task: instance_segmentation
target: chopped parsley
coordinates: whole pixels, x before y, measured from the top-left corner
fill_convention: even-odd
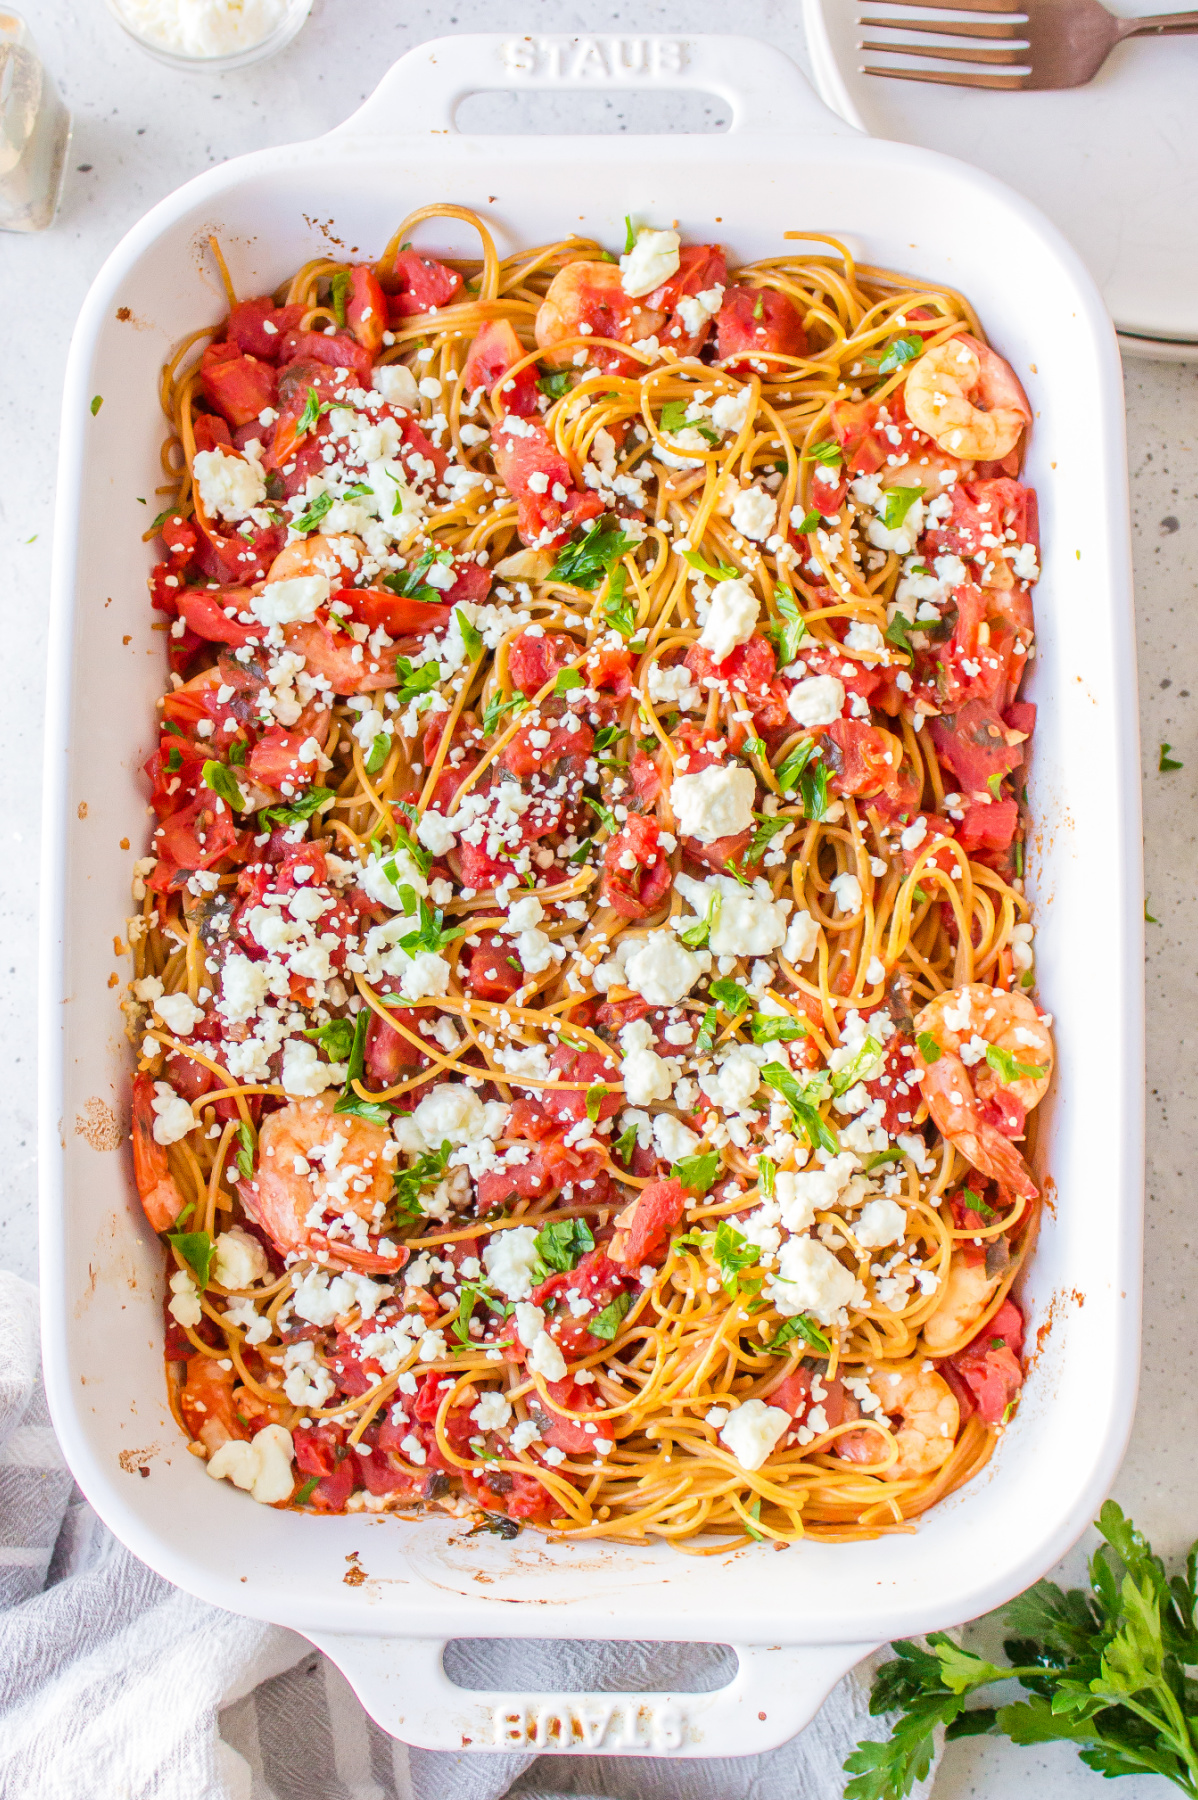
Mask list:
[[[779,1355],[794,1354],[788,1347],[793,1344],[796,1339],[800,1339],[823,1356],[830,1356],[831,1346],[826,1336],[807,1315],[800,1314],[785,1320],[775,1336],[764,1346],[769,1353]]]
[[[679,1180],[684,1187],[700,1196],[707,1194],[718,1173],[721,1159],[718,1149],[703,1154],[681,1159],[670,1168],[670,1177]]]
[[[549,579],[568,583],[585,590],[593,590],[613,564],[635,547],[634,540],[625,535],[617,526],[596,525],[589,531],[581,532],[564,546],[550,572]]]

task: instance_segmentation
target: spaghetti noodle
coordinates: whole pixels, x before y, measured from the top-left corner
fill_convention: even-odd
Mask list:
[[[175,1414],[208,1468],[266,1503],[329,1512],[436,1505],[511,1536],[520,1526],[709,1552],[750,1540],[847,1539],[899,1530],[983,1467],[1021,1389],[1022,1316],[1009,1291],[1034,1239],[1039,1198],[1017,1145],[1051,1074],[1050,1022],[1035,1005],[1020,782],[1035,709],[1017,697],[1034,636],[1035,495],[1017,480],[1030,409],[959,294],[854,261],[844,245],[794,232],[791,253],[730,270],[723,249],[632,226],[623,258],[574,237],[502,258],[476,214],[434,205],[411,215],[374,266],[315,259],[274,295],[233,303],[227,320],[192,335],[163,371],[168,504],[151,588],[173,671],[149,772],[158,827],[136,875],[133,1132],[138,1193],[170,1256],[166,1355]],[[478,232],[480,260],[438,260],[411,248],[411,233],[442,217]]]

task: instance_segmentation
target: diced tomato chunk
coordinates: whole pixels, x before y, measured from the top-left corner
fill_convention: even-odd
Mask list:
[[[274,405],[276,373],[270,364],[245,355],[235,343],[210,343],[205,350],[201,364],[200,386],[205,398],[235,428],[256,420],[263,410]]]
[[[671,864],[659,844],[660,826],[655,817],[631,813],[619,832],[608,842],[603,856],[602,899],[628,920],[644,919],[660,905],[672,882]]]
[[[230,314],[226,337],[244,353],[263,361],[276,362],[284,337],[298,326],[305,309],[299,304],[277,308],[271,295],[244,300]]]
[[[314,361],[330,367],[352,369],[364,385],[368,385],[373,365],[373,355],[352,333],[339,331],[330,337],[319,331],[292,330],[285,336],[280,353],[280,361],[287,364],[300,360]]]
[[[184,809],[170,816],[155,832],[152,847],[158,859],[156,868],[147,879],[147,885],[156,892],[176,892],[196,870],[208,869],[238,847],[239,837],[229,806],[202,787],[194,801]]]
[[[581,647],[567,633],[553,632],[537,635],[521,632],[511,642],[508,648],[508,667],[513,685],[530,698],[552,680],[559,670],[577,657]]]
[[[1018,766],[1023,758],[1022,745],[1009,745],[1003,721],[989,704],[980,700],[970,700],[955,715],[929,719],[928,725],[940,762],[952,771],[966,796],[986,791],[993,776],[1002,777]]]
[[[979,1414],[987,1424],[1001,1423],[1008,1407],[1018,1395],[1023,1383],[1023,1372],[1019,1360],[1023,1339],[1023,1316],[1009,1296],[994,1317],[970,1343],[950,1360],[956,1373],[974,1397]]]
[[[346,321],[355,339],[372,357],[376,357],[382,347],[384,334],[389,318],[387,300],[373,270],[367,265],[358,265],[351,269],[350,292],[346,307]]]
[[[524,974],[516,959],[512,958],[511,941],[502,938],[494,930],[481,933],[478,946],[471,951],[469,964],[466,974],[466,986],[472,994],[484,1000],[500,1002],[505,1000],[523,984]]]
[[[228,616],[228,612],[248,611],[250,595],[246,590],[227,590],[216,593],[195,587],[184,587],[178,591],[178,613],[203,641],[221,643],[241,648],[254,639],[261,640],[265,628],[257,622],[247,626]]]
[[[517,526],[523,543],[541,548],[562,542],[575,528],[604,511],[604,502],[598,494],[590,491],[584,494],[575,488],[569,465],[553,444],[543,424],[532,420],[515,421],[521,429],[513,429],[513,414],[507,414],[495,427],[492,434],[492,452],[498,476],[517,501]],[[532,478],[545,477],[543,489],[539,478],[533,487]]]
[[[340,605],[348,606],[353,619],[368,626],[372,632],[380,626],[393,638],[426,633],[430,631],[443,629],[449,620],[452,610],[450,605],[423,602],[407,595],[396,595],[386,589],[360,588],[343,588],[331,597]]]
[[[461,384],[465,394],[484,387],[489,393],[499,382],[498,401],[500,411],[526,417],[537,412],[536,366],[530,365],[509,381],[501,380],[526,353],[510,322],[504,318],[485,322],[472,342],[462,373]]]
[[[1016,800],[1008,798],[991,804],[974,804],[967,806],[957,828],[957,837],[963,848],[970,854],[980,850],[997,851],[1007,850],[1014,838],[1019,824],[1019,810]]]
[[[388,285],[393,284],[388,299],[390,318],[394,322],[447,305],[457,298],[463,287],[463,277],[456,271],[434,258],[422,256],[410,247],[397,252]]]
[[[650,1182],[641,1192],[629,1224],[618,1231],[609,1248],[611,1260],[634,1272],[646,1264],[656,1266],[664,1259],[672,1231],[682,1217],[686,1202],[686,1191],[679,1179]]]
[[[753,359],[763,360],[770,375],[782,374],[786,365],[775,358],[802,358],[807,356],[808,346],[800,312],[787,296],[770,287],[756,288],[734,283],[725,290],[717,322],[717,355],[733,374],[749,372]]]

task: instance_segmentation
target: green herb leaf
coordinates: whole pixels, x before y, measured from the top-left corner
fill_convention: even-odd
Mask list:
[[[319,1475],[312,1475],[306,1479],[296,1492],[291,1503],[294,1506],[302,1506],[307,1503],[321,1478]]]
[[[799,781],[799,797],[802,810],[807,819],[818,822],[826,816],[829,807],[828,792],[829,773],[825,764],[821,760],[808,766],[803,772]]]
[[[563,697],[572,691],[585,687],[585,679],[578,669],[563,669],[557,674],[554,685],[553,692],[554,697]]]
[[[826,467],[834,467],[842,462],[842,453],[840,445],[836,441],[823,440],[809,447],[803,454],[805,460],[812,460]]]
[[[251,1126],[244,1120],[239,1122],[237,1134],[240,1145],[236,1155],[236,1164],[241,1178],[248,1181],[252,1178],[253,1170],[254,1137]]]
[[[802,1132],[811,1148],[822,1148],[832,1154],[839,1152],[839,1138],[818,1111],[818,1102],[826,1096],[828,1083],[822,1074],[800,1084],[791,1070],[780,1064],[768,1063],[761,1070],[761,1080],[781,1095],[790,1106],[796,1128]]]
[[[703,921],[686,929],[678,934],[680,941],[692,949],[706,944],[719,919],[721,907],[721,896],[717,893],[710,899],[706,916]]]
[[[178,773],[182,767],[182,757],[180,749],[176,746],[170,746],[165,762],[165,768],[168,773]]]
[[[586,1116],[593,1123],[598,1121],[602,1103],[609,1090],[603,1083],[595,1083],[586,1090],[585,1098]]]
[[[700,1057],[708,1055],[713,1048],[718,1027],[718,1010],[713,1006],[706,1009],[695,1040],[695,1054]]]
[[[903,1161],[903,1152],[895,1147],[883,1151],[871,1153],[864,1158],[862,1166],[867,1173],[882,1166]]]
[[[1159,772],[1171,772],[1184,766],[1182,762],[1171,757],[1170,752],[1172,748],[1170,744],[1162,742],[1160,746],[1158,766]]]
[[[355,1026],[349,1019],[337,1018],[319,1026],[305,1029],[303,1035],[315,1041],[332,1063],[346,1062],[354,1048]]]
[[[201,1291],[207,1288],[215,1249],[214,1241],[206,1231],[187,1233],[168,1233],[168,1242],[176,1249],[193,1271]]]
[[[380,1124],[389,1125],[393,1111],[388,1104],[363,1101],[354,1090],[353,1083],[363,1081],[365,1072],[365,1045],[371,1012],[364,1004],[356,1017],[351,1045],[346,1059],[347,1069],[346,1083],[342,1093],[335,1103],[334,1112],[340,1114],[351,1114]]]
[[[527,697],[519,690],[515,690],[511,698],[504,700],[498,690],[488,701],[484,711],[483,722],[484,735],[489,738],[497,734],[500,722],[505,713],[513,710],[517,712],[527,705]]]
[[[613,564],[635,547],[634,540],[628,537],[615,525],[609,526],[599,524],[589,531],[581,532],[569,541],[560,552],[550,574],[550,580],[565,582],[585,590],[593,590]]]
[[[217,795],[234,810],[241,811],[244,806],[244,797],[236,780],[226,765],[220,762],[210,760],[203,763],[202,778],[204,786]]]
[[[798,787],[799,779],[816,750],[816,740],[808,737],[799,744],[775,771],[775,777],[783,794],[788,794]]]
[[[620,826],[613,812],[601,802],[593,798],[583,795],[584,802],[594,810],[604,827],[613,835],[618,833]]]
[[[1146,922],[1159,925],[1160,921],[1149,912],[1149,900],[1146,896],[1144,906],[1144,918]]]
[[[776,1167],[772,1159],[766,1156],[760,1156],[757,1161],[757,1168],[760,1188],[765,1198],[772,1199],[774,1195]]]
[[[440,666],[435,660],[414,666],[408,658],[400,656],[396,661],[396,673],[399,680],[397,699],[401,705],[411,700],[430,695],[441,679]]]
[[[726,1221],[720,1221],[713,1234],[708,1234],[709,1247],[720,1270],[721,1283],[731,1298],[739,1292],[754,1293],[760,1289],[761,1277],[745,1277],[745,1271],[755,1266],[759,1261],[761,1252],[759,1246],[748,1241],[740,1231]]]
[[[925,490],[921,486],[909,487],[894,486],[885,490],[884,504],[881,516],[881,525],[888,530],[897,530],[903,525],[911,509],[922,497]]]
[[[291,521],[293,529],[299,532],[311,532],[320,524],[335,503],[335,496],[327,491],[316,496],[310,505],[297,517]]]
[[[231,765],[245,766],[248,744],[246,739],[240,736],[236,736],[230,740],[227,748],[228,760]]]
[[[540,376],[537,381],[537,388],[555,402],[570,392],[573,384],[572,371],[565,369],[548,372]]]
[[[895,371],[922,354],[924,349],[924,339],[919,333],[912,333],[893,340],[878,363],[878,374],[887,374]]]
[[[154,532],[160,532],[161,528],[169,518],[174,514],[175,509],[170,506],[159,513],[152,522],[150,530]],[[26,542],[34,541],[31,539]]]
[[[757,1013],[751,1021],[751,1034],[754,1043],[761,1044],[778,1041],[792,1041],[808,1034],[806,1025],[793,1017],[761,1014]]]
[[[615,1144],[614,1151],[626,1168],[630,1167],[633,1153],[636,1146],[638,1135],[637,1126],[631,1125],[623,1132]]]
[[[409,1167],[397,1170],[393,1179],[393,1199],[400,1223],[406,1223],[426,1216],[418,1196],[424,1188],[436,1184],[444,1173],[452,1147],[449,1141],[445,1139],[438,1150],[421,1154]]]
[[[832,1091],[835,1096],[842,1095],[860,1080],[868,1078],[866,1073],[882,1054],[882,1044],[871,1036],[867,1036],[851,1061],[835,1073],[832,1080]]]
[[[332,310],[339,326],[345,328],[347,324],[346,304],[352,278],[348,271],[340,271],[332,276],[330,281]]]
[[[705,560],[699,552],[693,550],[683,551],[683,560],[690,566],[709,578],[718,581],[738,578],[740,572],[732,565],[713,565]]]
[[[793,1353],[787,1348],[796,1339],[800,1339],[822,1356],[829,1356],[831,1349],[830,1342],[818,1325],[805,1315],[800,1314],[787,1319],[765,1347],[771,1354],[787,1355]]]
[[[746,755],[754,756],[763,760],[767,754],[767,747],[763,739],[753,736],[748,736],[742,746],[742,752]]]
[[[313,815],[321,806],[335,798],[333,791],[320,787],[314,787],[293,802],[286,805],[266,809],[261,816],[268,824],[291,825],[302,822]]]
[[[590,1334],[604,1341],[613,1341],[624,1318],[630,1309],[633,1297],[627,1293],[620,1293],[594,1317],[587,1322],[586,1329]]]
[[[660,425],[663,430],[674,434],[688,428],[697,429],[706,441],[713,445],[718,444],[720,440],[719,434],[703,423],[699,418],[692,420],[687,418],[690,402],[683,400],[675,400],[664,404],[660,416]]]
[[[717,1149],[702,1154],[681,1159],[670,1168],[670,1177],[680,1181],[684,1187],[700,1196],[707,1193],[717,1176],[721,1162],[721,1155]]]
[[[370,751],[364,766],[368,775],[377,774],[384,766],[391,751],[392,741],[390,737],[384,733],[380,733],[373,739]]]
[[[423,951],[438,953],[449,943],[469,932],[470,926],[443,927],[443,911],[430,906],[422,896],[417,901],[418,926],[416,931],[409,933],[398,941],[399,947],[410,955]]]
[[[917,1047],[925,1064],[931,1065],[940,1060],[942,1052],[934,1037],[930,1033],[922,1032],[917,1035]]]
[[[724,978],[712,982],[709,990],[712,998],[734,1019],[749,1008],[751,1003],[749,995],[732,979]]]
[[[319,421],[322,409],[317,390],[313,387],[309,387],[306,393],[305,406],[297,422],[296,429],[297,436],[302,436],[314,429]]]
[[[822,516],[818,510],[814,508],[807,512],[795,530],[797,535],[813,535],[822,525]]]
[[[625,597],[627,570],[623,563],[619,562],[609,572],[607,590],[603,603],[603,615],[608,624],[627,640],[635,633],[639,599],[635,596]]]
[[[909,640],[909,634],[914,628],[913,621],[909,619],[901,612],[896,612],[889,622],[884,635],[886,641],[908,654],[913,653]]]
[[[999,1076],[1001,1082],[1008,1087],[1020,1079],[1040,1080],[1047,1074],[1046,1066],[1026,1064],[1019,1061],[1009,1052],[996,1045],[991,1044],[986,1047],[985,1058],[988,1064]]]
[[[784,668],[793,663],[798,655],[799,648],[808,635],[805,619],[791,590],[782,584],[775,588],[774,600],[780,617],[765,628],[768,635],[776,647],[779,667]]]
[[[97,415],[103,404],[103,397],[100,395],[95,395],[90,404],[90,410],[93,417]]]
[[[479,659],[484,653],[485,645],[482,637],[461,606],[454,608],[453,617],[457,624],[468,658],[472,661]]]
[[[746,852],[748,861],[755,862],[760,861],[774,837],[789,830],[795,822],[787,817],[771,817],[755,813],[756,823],[753,836]]]
[[[624,250],[625,255],[630,255],[635,247],[637,235],[630,215],[625,215],[626,236]]]
[[[555,1222],[543,1227],[538,1234],[535,1243],[537,1254],[544,1265],[555,1272],[570,1272],[595,1246],[594,1237],[585,1220],[580,1218]]]

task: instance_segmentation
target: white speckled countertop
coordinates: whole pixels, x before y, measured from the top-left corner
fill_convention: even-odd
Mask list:
[[[0,541],[11,652],[8,725],[22,779],[11,784],[0,830],[0,916],[6,948],[0,960],[0,1120],[9,1152],[0,1168],[0,1264],[35,1279],[35,933],[44,665],[42,611],[47,591],[60,377],[78,305],[108,249],[148,207],[197,171],[249,149],[319,134],[349,114],[394,58],[424,38],[458,30],[722,30],[734,23],[725,0],[644,0],[636,7],[552,0],[407,0],[319,0],[298,42],[272,63],[215,79],[164,71],[122,35],[98,0],[26,0],[23,9],[76,120],[66,191],[58,226],[42,236],[0,235],[4,293],[21,304],[20,325],[9,324],[0,407]],[[1197,1456],[1187,1429],[1198,1348],[1198,1307],[1191,1323],[1188,1302],[1198,1291],[1198,1230],[1189,1189],[1198,1143],[1193,1050],[1198,1037],[1198,916],[1192,875],[1198,798],[1198,619],[1189,623],[1198,550],[1198,367],[1130,362],[1126,371],[1136,570],[1148,894],[1157,925],[1148,926],[1149,1115],[1144,1352],[1137,1425],[1114,1494],[1165,1554],[1176,1554],[1198,1533]],[[936,1800],[1010,1800],[1051,1787],[1060,1800],[1098,1800],[1102,1785],[1065,1746],[1029,1752],[985,1739],[951,1745],[935,1786]],[[688,129],[720,121],[719,101],[593,95],[548,102],[538,128],[585,130]],[[805,65],[799,10],[792,0],[738,0],[734,28],[771,41]],[[516,129],[521,121],[517,101],[490,97],[471,103],[480,129]],[[1119,1800],[1148,1800],[1165,1792],[1162,1783],[1134,1777],[1120,1784]],[[1156,769],[1162,740],[1185,765],[1173,774]]]

